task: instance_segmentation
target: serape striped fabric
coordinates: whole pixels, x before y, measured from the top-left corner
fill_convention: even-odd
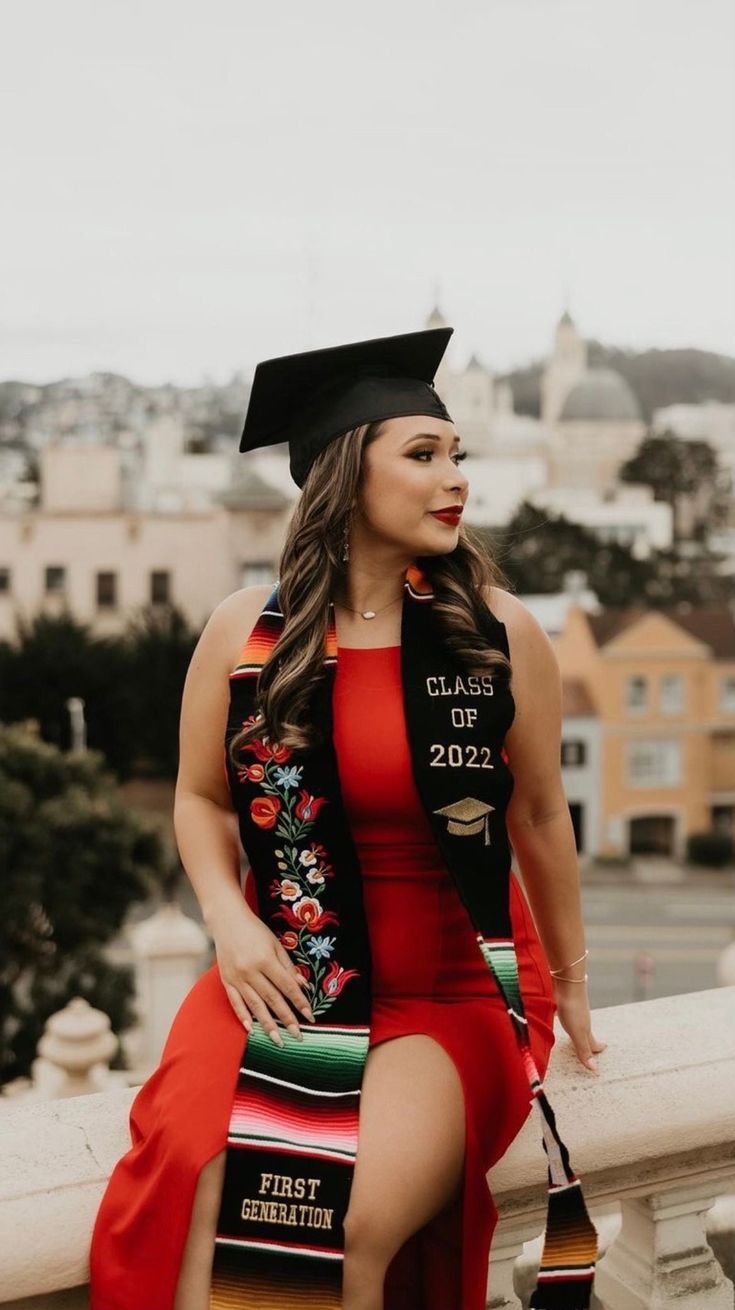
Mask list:
[[[283,1029],[284,1049],[277,1048],[257,1022],[248,1037],[236,1087],[228,1132],[226,1172],[216,1238],[210,1297],[210,1310],[267,1310],[278,1307],[337,1307],[341,1304],[343,1228],[358,1140],[360,1086],[369,1042],[369,1026],[301,1024],[302,1042]]]

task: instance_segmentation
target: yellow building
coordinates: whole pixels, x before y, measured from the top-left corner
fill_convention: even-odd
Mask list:
[[[684,856],[688,834],[713,828],[735,833],[735,617],[728,608],[608,609],[594,615],[572,605],[554,643],[566,691],[562,757],[565,784],[581,849],[588,853],[657,853]]]

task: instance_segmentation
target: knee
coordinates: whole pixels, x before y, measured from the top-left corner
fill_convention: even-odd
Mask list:
[[[360,1213],[352,1206],[347,1212],[344,1222],[344,1252],[346,1261],[374,1273],[386,1270],[396,1250],[395,1241],[387,1227],[380,1222],[379,1214],[373,1213]]]

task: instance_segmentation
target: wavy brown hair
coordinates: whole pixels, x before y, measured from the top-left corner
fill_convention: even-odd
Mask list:
[[[310,706],[313,692],[324,676],[323,660],[330,602],[336,580],[344,576],[346,566],[341,557],[352,510],[361,490],[364,451],[383,432],[384,420],[359,426],[330,442],[314,460],[291,519],[280,559],[278,598],[285,621],[275,649],[261,668],[256,685],[258,717],[230,739],[229,753],[234,766],[241,746],[262,735],[295,751],[307,749],[318,741]],[[434,589],[433,609],[444,646],[468,673],[479,675],[492,673],[511,680],[512,672],[510,660],[487,640],[482,631],[482,611],[488,608],[480,588],[492,585],[508,587],[507,581],[480,538],[464,525],[460,525],[458,545],[447,555],[414,557]]]

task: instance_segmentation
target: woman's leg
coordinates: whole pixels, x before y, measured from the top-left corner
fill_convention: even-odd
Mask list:
[[[201,1171],[196,1189],[188,1237],[181,1265],[174,1304],[174,1310],[208,1310],[216,1230],[224,1176],[226,1152],[223,1150],[206,1164]]]
[[[459,1074],[449,1054],[435,1039],[422,1033],[386,1039],[369,1050],[363,1077],[358,1148],[345,1226],[345,1248],[343,1298],[343,1310],[383,1310],[383,1281],[390,1260],[410,1236],[444,1208],[462,1183],[465,1145],[464,1093]]]
[[[464,1160],[465,1132],[463,1089],[456,1067],[444,1048],[428,1035],[414,1034],[385,1040],[369,1050],[362,1083],[358,1148],[346,1219],[343,1297],[343,1310],[383,1310],[383,1281],[388,1264],[407,1238],[447,1205],[461,1183]],[[174,1310],[208,1310],[214,1246],[225,1165],[224,1150],[202,1168],[196,1191],[190,1226],[178,1281]]]

